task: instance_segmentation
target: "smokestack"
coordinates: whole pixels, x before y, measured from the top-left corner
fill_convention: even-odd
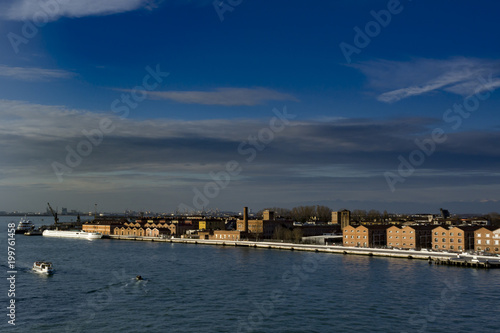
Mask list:
[[[243,214],[244,231],[244,232],[248,232],[248,207],[244,207]]]

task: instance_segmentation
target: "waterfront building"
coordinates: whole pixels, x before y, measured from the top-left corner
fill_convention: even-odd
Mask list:
[[[339,224],[317,224],[313,225],[307,224],[302,224],[304,225],[294,226],[294,229],[298,229],[301,231],[301,235],[304,237],[315,236],[327,234],[334,234],[339,233],[341,232],[341,228]]]
[[[263,212],[263,219],[254,219],[250,220],[248,217],[248,208],[244,207],[243,219],[238,219],[236,223],[238,231],[244,232],[256,237],[267,238],[272,238],[276,228],[281,227],[291,229],[293,226],[293,221],[284,219],[276,219],[273,211],[267,210]]]
[[[474,250],[479,251],[483,251],[486,253],[500,254],[500,228],[496,227],[489,226],[485,226],[475,230],[474,235]]]
[[[332,221],[330,221],[334,224],[339,224],[342,231],[346,226],[350,225],[350,213],[352,213],[348,210],[341,210],[343,211],[338,211],[332,212]]]
[[[475,226],[462,226],[446,227],[440,226],[432,229],[433,238],[432,243],[432,247],[434,250],[449,251],[459,252],[466,251],[474,249],[474,232],[481,227]]]
[[[184,234],[189,230],[194,230],[198,229],[192,224],[184,223],[172,223],[166,226],[166,228],[170,230],[170,234],[174,236],[179,237]]]
[[[431,248],[432,244],[432,231],[434,227],[429,225],[416,225],[412,226],[392,226],[387,229],[387,246],[389,246],[404,249],[414,249]]]
[[[224,230],[225,228],[225,221],[221,219],[207,219],[205,220],[200,220],[199,223],[199,227],[197,227],[201,230],[210,230],[208,229],[215,230]]]
[[[124,219],[120,220],[110,219],[103,219],[101,220],[95,220],[91,222],[87,222],[82,225],[82,231],[89,232],[98,232],[104,235],[109,235],[113,234],[116,227],[122,227],[128,221]]]
[[[238,241],[241,237],[241,232],[237,230],[213,230],[213,235],[209,236],[209,239],[218,240]]]
[[[387,229],[390,227],[387,225],[361,225],[356,227],[348,225],[343,230],[343,246],[368,247],[381,247],[386,246],[387,242]]]

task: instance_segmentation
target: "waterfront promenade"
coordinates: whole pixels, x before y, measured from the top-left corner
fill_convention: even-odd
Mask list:
[[[166,242],[172,243],[195,244],[225,246],[235,246],[296,251],[302,251],[357,255],[376,256],[427,260],[431,263],[469,267],[500,268],[500,257],[486,256],[480,256],[465,254],[459,256],[455,253],[439,252],[423,250],[424,251],[374,248],[366,248],[326,245],[300,244],[280,242],[258,241],[237,241],[215,240],[206,240],[182,238],[166,238],[150,237],[128,236],[111,235],[104,237],[116,240],[143,241]]]

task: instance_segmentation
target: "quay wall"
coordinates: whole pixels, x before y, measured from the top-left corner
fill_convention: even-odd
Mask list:
[[[442,264],[445,262],[452,262],[458,258],[456,253],[448,253],[424,251],[401,250],[370,248],[363,248],[339,246],[321,245],[301,244],[278,242],[250,241],[205,240],[196,239],[176,238],[143,237],[135,236],[127,236],[111,235],[103,238],[119,240],[147,241],[192,244],[227,246],[238,246],[258,248],[273,249],[295,251],[303,251],[329,253],[358,255],[390,257],[412,259],[418,259],[438,262]],[[481,261],[498,262],[500,265],[500,258],[485,256],[474,256]],[[473,255],[460,255],[460,260],[470,261]]]

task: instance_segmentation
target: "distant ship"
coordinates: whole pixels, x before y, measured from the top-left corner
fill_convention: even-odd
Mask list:
[[[25,217],[20,220],[20,221],[15,232],[17,234],[23,234],[26,232],[33,230],[35,227],[35,225],[29,220]]]
[[[90,239],[98,239],[102,238],[102,234],[100,233],[95,232],[75,231],[50,230],[44,230],[42,235],[48,237],[72,238]]]

